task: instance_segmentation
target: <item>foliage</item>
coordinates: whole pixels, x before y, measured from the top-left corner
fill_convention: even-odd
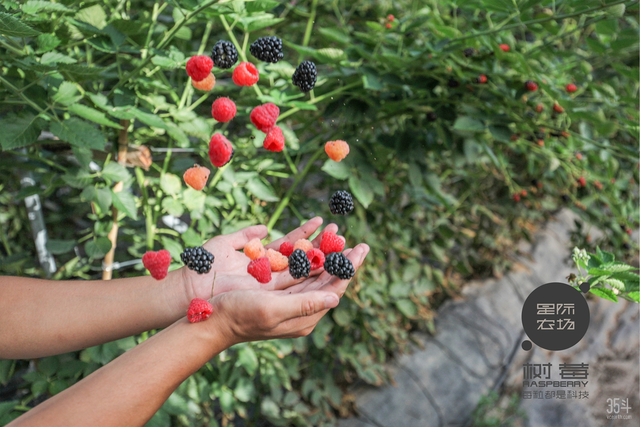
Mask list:
[[[265,419],[276,425],[329,425],[343,404],[343,387],[358,378],[375,385],[388,380],[383,364],[391,352],[404,347],[411,327],[432,325],[432,309],[468,277],[502,273],[511,263],[504,255],[558,209],[567,205],[605,233],[596,243],[622,258],[633,248],[624,229],[638,227],[637,155],[638,105],[638,10],[636,1],[564,0],[545,2],[526,0],[420,1],[350,1],[282,3],[272,0],[218,2],[190,0],[172,2],[99,0],[80,4],[68,1],[5,1],[0,8],[0,117],[1,131],[0,218],[3,246],[1,272],[42,277],[22,200],[33,193],[41,197],[50,240],[48,246],[60,266],[53,278],[99,278],[103,256],[112,248],[108,236],[115,206],[120,230],[114,258],[120,263],[139,258],[148,249],[168,248],[177,268],[181,249],[254,223],[267,223],[273,239],[316,213],[330,218],[325,202],[333,190],[349,188],[359,202],[351,217],[336,220],[349,243],[364,241],[372,247],[365,269],[358,274],[340,306],[324,318],[309,338],[239,345],[225,352],[180,386],[149,424],[155,426],[205,424],[254,424]],[[0,404],[0,424],[8,421],[41,400],[60,391],[150,336],[144,334],[78,352],[34,361],[0,361],[0,382],[13,400]],[[258,63],[260,83],[251,89],[233,86],[228,71],[213,69],[218,83],[211,93],[195,93],[183,69],[188,56],[209,51],[217,39],[231,39],[243,55],[255,37],[276,34],[285,41],[285,59],[277,64]],[[196,162],[208,166],[207,143],[213,131],[224,132],[237,149],[233,162],[215,171],[202,194],[183,186],[180,175]],[[264,153],[261,136],[247,120],[251,107],[264,102],[279,104],[287,148],[282,154]],[[311,95],[302,95],[289,81],[296,64],[306,58],[319,64],[319,82]],[[226,125],[210,119],[210,103],[219,95],[230,96],[238,105],[238,117]],[[342,162],[323,161],[323,142],[332,139],[348,140],[352,153]],[[124,168],[114,161],[121,133],[128,134],[130,167]],[[147,171],[139,150],[150,146],[154,160]],[[115,271],[115,276],[141,275],[142,266]],[[536,80],[540,90],[525,94],[524,81]],[[21,187],[20,176],[31,175],[37,184]],[[580,88],[571,95],[563,87],[572,81]],[[480,73],[489,76],[486,84],[474,83]],[[554,101],[565,109],[562,114],[552,112]],[[475,48],[475,55],[463,56],[465,48]],[[576,183],[581,175],[588,181],[584,188]],[[124,191],[113,191],[116,182],[123,182]]]
[[[509,397],[502,399],[494,390],[485,396],[482,396],[477,406],[472,415],[472,427],[509,427],[520,424],[527,415],[519,408],[520,398],[516,392]]]

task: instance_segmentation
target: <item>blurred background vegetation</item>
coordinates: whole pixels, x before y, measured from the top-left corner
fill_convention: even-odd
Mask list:
[[[254,223],[269,224],[273,239],[315,214],[338,223],[349,244],[364,241],[372,247],[365,269],[358,273],[340,306],[324,318],[310,337],[238,345],[224,352],[179,387],[148,425],[332,425],[336,416],[350,414],[352,398],[344,390],[357,379],[376,385],[390,380],[382,365],[394,351],[403,349],[413,328],[433,328],[434,309],[469,279],[500,275],[510,267],[518,239],[530,239],[535,228],[563,206],[578,212],[574,243],[593,252],[596,245],[627,261],[638,249],[627,233],[638,226],[638,2],[589,0],[351,1],[176,1],[108,0],[77,2],[4,1],[0,7],[0,228],[0,273],[47,278],[40,264],[25,203],[38,194],[48,235],[46,248],[55,259],[52,279],[99,279],[112,242],[106,237],[116,221],[120,229],[113,255],[120,267],[112,277],[143,275],[141,264],[126,264],[150,249],[168,248],[178,269],[180,250]],[[152,332],[69,354],[30,361],[0,360],[0,426],[149,337]],[[262,35],[278,35],[285,43],[285,59],[276,64],[257,63],[261,77],[256,89],[234,86],[230,72],[213,68],[218,83],[210,94],[193,89],[183,68],[188,56],[209,52],[216,40],[230,40],[253,63],[247,45]],[[181,174],[195,162],[210,167],[207,144],[214,130],[225,133],[237,150],[230,165],[213,171],[207,188],[201,193],[182,185]],[[266,101],[278,104],[287,146],[282,154],[262,150],[262,136],[247,119],[251,108]],[[319,79],[314,92],[305,96],[290,84],[294,68],[304,58],[318,63]],[[327,207],[328,195],[339,189],[351,190],[358,202],[349,218],[332,218]],[[211,118],[210,105],[217,96],[230,96],[238,106],[238,117],[224,126]],[[339,164],[325,159],[324,141],[348,140],[352,154]],[[121,136],[128,139],[126,168],[115,161]],[[524,90],[528,79],[539,85],[535,93]],[[590,234],[594,226],[604,232],[598,239]],[[570,82],[579,88],[574,94],[564,89]]]

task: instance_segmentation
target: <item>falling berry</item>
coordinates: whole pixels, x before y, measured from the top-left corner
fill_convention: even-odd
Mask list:
[[[500,44],[499,46],[501,50],[505,52],[509,52],[510,50],[510,46],[506,44]]]
[[[487,82],[487,78],[486,75],[481,74],[476,78],[476,82],[479,84],[485,84]]]
[[[537,91],[538,87],[537,83],[531,80],[529,80],[525,82],[525,89],[530,92]]]
[[[566,90],[568,93],[572,93],[577,91],[577,87],[576,85],[571,83],[566,85]]]
[[[387,16],[387,20],[390,22],[394,22],[395,18],[394,15],[390,14]]]

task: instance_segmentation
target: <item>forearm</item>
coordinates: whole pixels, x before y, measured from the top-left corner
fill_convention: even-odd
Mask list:
[[[49,281],[17,277],[0,277],[0,298],[3,308],[0,312],[0,358],[33,358],[73,351],[136,334],[152,329],[166,327],[184,315],[190,299],[185,290],[183,268],[169,273],[165,279],[158,281],[149,276],[121,279],[109,281]]]
[[[143,426],[180,384],[209,360],[231,344],[227,337],[220,332],[219,321],[215,313],[205,322],[191,324],[184,318],[126,353],[73,386],[39,405],[8,426],[14,427],[47,425],[51,427],[60,426],[70,427],[79,426]]]

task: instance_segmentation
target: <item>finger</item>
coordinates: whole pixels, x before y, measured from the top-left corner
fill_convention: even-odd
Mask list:
[[[272,280],[270,284],[274,290],[282,290],[301,283],[309,279],[307,277],[296,279],[292,277],[288,269],[282,272],[272,273]],[[325,269],[322,268],[310,271],[309,278],[312,278],[321,274]]]
[[[314,217],[301,226],[292,231],[283,237],[272,242],[265,247],[278,250],[283,242],[288,241],[294,243],[298,240],[307,238],[313,234],[322,224],[323,220],[321,217]]]
[[[338,230],[338,226],[334,223],[330,223],[332,224],[327,225],[324,229],[312,242],[315,248],[319,248],[322,238],[323,234],[328,232],[332,233],[337,234]]]
[[[309,292],[294,294],[272,294],[272,301],[268,303],[271,311],[283,322],[289,319],[292,319],[311,316],[320,312],[337,306],[340,300],[335,293],[322,291]]]
[[[230,234],[221,236],[210,240],[205,245],[205,249],[208,245],[213,246],[220,243],[229,245],[238,250],[244,248],[247,242],[255,238],[259,238],[262,239],[266,237],[268,233],[266,225],[256,225],[255,226],[251,226]]]
[[[334,276],[330,276],[325,272],[317,279],[318,283],[311,286],[311,289],[316,289],[334,292],[339,296],[343,295],[351,279],[342,280]],[[347,257],[352,263],[356,271],[359,269],[370,250],[369,246],[365,244],[359,244],[351,251]]]

